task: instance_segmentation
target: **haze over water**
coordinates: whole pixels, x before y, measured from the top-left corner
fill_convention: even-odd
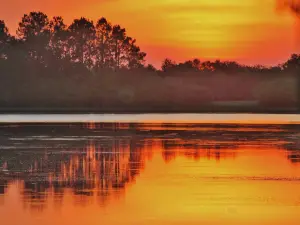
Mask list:
[[[127,224],[246,224],[300,224],[300,158],[299,125],[196,124],[120,123],[89,123],[87,124],[9,124],[0,126],[0,212],[1,224],[10,225],[42,225],[62,224],[66,225]]]

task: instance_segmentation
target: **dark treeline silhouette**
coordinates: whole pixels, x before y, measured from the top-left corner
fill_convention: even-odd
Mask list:
[[[105,18],[101,18],[95,22],[83,17],[74,20],[70,25],[66,25],[62,17],[56,17],[50,18],[42,12],[31,12],[22,17],[15,35],[11,34],[6,26],[4,21],[0,20],[0,111],[79,111],[124,112],[159,111],[220,111],[224,110],[269,111],[275,110],[293,111],[298,105],[297,86],[295,81],[300,64],[300,55],[294,54],[285,63],[271,67],[242,65],[233,61],[202,61],[198,58],[179,63],[167,58],[163,61],[160,70],[145,61],[146,53],[141,50],[135,39],[129,36],[124,28],[119,25],[113,25]],[[248,104],[233,106],[224,106],[217,103],[220,101],[246,101]]]
[[[11,70],[12,65],[29,66],[34,66],[38,70],[46,69],[50,74],[53,73],[72,74],[77,72],[89,73],[91,72],[96,73],[103,69],[112,69],[114,70],[124,68],[130,69],[142,67],[146,53],[140,51],[140,49],[136,44],[136,40],[126,35],[126,30],[118,25],[113,25],[104,18],[100,18],[96,24],[85,18],[76,19],[68,27],[64,22],[63,17],[54,17],[50,20],[47,15],[41,12],[32,12],[24,15],[16,32],[16,36],[10,35],[4,21],[0,21],[1,53],[1,59],[4,60],[6,66]]]

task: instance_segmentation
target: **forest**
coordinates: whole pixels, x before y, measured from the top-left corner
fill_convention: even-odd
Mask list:
[[[282,64],[270,67],[259,65],[243,65],[233,61],[203,61],[197,58],[188,60],[184,62],[176,62],[168,57],[161,63],[161,67],[157,68],[146,62],[146,54],[138,45],[137,40],[127,34],[126,29],[119,25],[113,25],[106,18],[101,17],[95,22],[83,17],[74,20],[71,24],[66,25],[62,17],[50,18],[42,12],[31,12],[22,17],[14,36],[11,34],[4,21],[0,19],[0,112],[99,112],[212,112],[226,111],[265,112],[290,112],[298,110],[298,75],[300,64],[300,54],[294,54]]]

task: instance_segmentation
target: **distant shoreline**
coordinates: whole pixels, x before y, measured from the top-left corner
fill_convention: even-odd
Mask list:
[[[23,107],[11,108],[0,108],[0,115],[5,114],[61,114],[157,114],[155,113],[164,114],[208,114],[206,113],[215,114],[230,114],[234,113],[253,114],[300,114],[300,110],[296,108],[275,108],[269,109],[263,108],[257,108],[251,109],[247,107],[240,107],[209,107],[200,109],[195,107],[197,109],[183,109],[183,107],[173,108],[156,108],[154,109],[150,107],[120,109],[122,108],[109,108],[105,109],[97,108],[74,108],[70,107],[66,108],[32,108],[34,107],[27,108]]]
[[[70,124],[75,123],[138,123],[185,124],[260,124],[296,125],[300,125],[300,114],[267,114],[235,113],[186,113],[175,113],[169,114],[159,113],[137,114],[82,114],[76,113],[78,114],[0,114],[0,124],[34,124],[39,123],[44,124],[59,123],[63,124],[70,123]]]

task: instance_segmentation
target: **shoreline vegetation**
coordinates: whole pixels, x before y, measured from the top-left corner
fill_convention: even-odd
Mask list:
[[[7,114],[11,115],[18,114],[30,115],[35,114],[70,114],[68,115],[77,114],[134,114],[134,115],[139,114],[195,114],[193,113],[200,114],[212,113],[221,114],[229,114],[233,113],[250,114],[293,114],[298,113],[298,108],[294,107],[271,108],[245,107],[233,107],[231,106],[221,107],[207,107],[195,108],[195,107],[187,109],[186,108],[182,109],[181,107],[175,108],[161,108],[163,107],[153,109],[153,107],[143,108],[133,108],[130,110],[123,108],[125,107],[113,108],[104,108],[106,109],[92,107],[94,108],[78,108],[70,107],[62,108],[64,107],[50,108],[32,107],[28,108],[24,107],[10,108],[6,107],[4,108],[0,108],[0,115],[4,115]]]
[[[210,112],[219,113],[292,113],[299,112],[299,81],[300,55],[294,54],[284,63],[270,67],[259,65],[254,66],[242,65],[233,61],[201,61],[201,59],[193,59],[178,63],[166,57],[159,69],[146,62],[145,58],[147,54],[140,49],[135,39],[127,35],[126,30],[119,25],[112,25],[106,18],[101,18],[95,22],[85,18],[76,19],[69,25],[65,24],[62,17],[49,18],[43,12],[32,12],[24,15],[20,22],[15,36],[11,35],[4,21],[0,20],[0,113],[130,113],[205,113]]]

